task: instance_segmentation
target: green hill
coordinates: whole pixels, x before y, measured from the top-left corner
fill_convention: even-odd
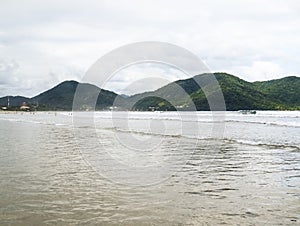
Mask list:
[[[247,110],[251,109],[262,110],[287,110],[300,109],[300,98],[298,90],[300,86],[300,77],[288,77],[276,80],[250,83],[235,76],[225,73],[214,73],[222,91],[226,105],[226,110]],[[138,100],[134,106],[134,110],[147,110],[151,109],[162,110],[161,105],[165,108],[172,109],[175,107],[182,110],[191,110],[191,104],[194,104],[197,110],[210,110],[208,102],[203,90],[203,88],[207,90],[208,95],[214,95],[215,91],[218,87],[209,87],[205,82],[209,76],[213,74],[204,74],[195,76],[191,79],[181,80],[171,83],[153,92],[149,92],[145,94],[138,94],[129,98],[129,101],[134,101]],[[198,82],[203,84],[202,89],[199,88]],[[160,99],[155,101],[155,97],[160,97]],[[182,89],[184,90],[185,94],[182,94]],[[162,99],[168,100],[163,102]],[[174,107],[170,106],[170,102]]]
[[[279,79],[261,82],[248,82],[237,77],[226,73],[215,73],[213,74],[204,74],[195,76],[192,78],[173,82],[152,92],[147,92],[130,96],[126,96],[118,95],[113,92],[101,89],[97,86],[85,83],[79,83],[75,81],[65,81],[50,89],[32,98],[28,98],[19,96],[9,98],[11,109],[18,109],[22,102],[26,102],[33,108],[40,110],[72,110],[74,95],[78,87],[82,92],[78,99],[76,110],[93,110],[96,101],[96,110],[104,110],[116,105],[118,110],[141,110],[145,111],[152,110],[159,110],[163,111],[174,110],[210,110],[206,95],[213,98],[217,95],[218,86],[209,84],[213,75],[217,80],[226,104],[226,110],[248,110],[252,109],[259,110],[300,110],[300,92],[299,94],[300,81],[300,77],[287,77]],[[0,106],[7,106],[7,96],[0,99]],[[201,83],[201,88],[197,85]],[[225,110],[221,108],[218,110]]]
[[[84,110],[88,109],[92,110],[94,107],[94,103],[93,99],[98,96],[96,104],[96,110],[102,110],[107,108],[113,105],[114,99],[116,98],[117,94],[100,88],[94,85],[85,83],[79,83],[75,81],[65,81],[56,86],[55,87],[32,98],[30,101],[34,103],[38,103],[40,110],[72,110],[74,95],[78,86],[82,92],[79,101],[82,105],[78,110]]]
[[[280,79],[273,80],[262,82],[255,82],[254,85],[256,86],[257,90],[259,90],[264,93],[268,94],[269,98],[275,99],[289,106],[299,107],[300,105],[300,78],[295,76],[289,76],[291,77],[287,77]]]
[[[30,101],[30,98],[25,97],[21,96],[8,96],[0,98],[0,106],[3,107],[7,107],[8,103],[8,98],[9,100],[9,105],[11,110],[12,110],[16,109],[17,106],[19,108],[23,102],[27,102]]]
[[[10,110],[18,109],[23,102],[26,102],[32,109],[41,110],[54,110],[71,111],[73,106],[73,102],[74,96],[78,86],[82,92],[81,98],[77,100],[83,105],[77,110],[85,110],[89,109],[92,110],[96,107],[96,110],[101,110],[106,109],[113,105],[114,100],[118,95],[113,92],[108,91],[91,84],[81,83],[74,81],[65,81],[50,89],[32,98],[20,97],[10,97]],[[0,106],[7,106],[7,97],[2,97],[4,98],[0,98]],[[95,101],[93,101],[96,96],[96,106],[94,106]]]

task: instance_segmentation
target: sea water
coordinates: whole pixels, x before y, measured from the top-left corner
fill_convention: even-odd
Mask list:
[[[300,221],[300,111],[258,111],[255,115],[236,112],[68,112],[0,113],[0,225],[6,225],[200,225],[231,224],[252,225],[297,225]]]

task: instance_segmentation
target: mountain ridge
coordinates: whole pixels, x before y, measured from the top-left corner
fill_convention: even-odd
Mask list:
[[[130,96],[119,95],[114,92],[100,88],[92,84],[86,83],[82,83],[72,80],[63,81],[54,87],[31,98],[20,96],[9,96],[11,108],[17,109],[23,102],[27,102],[31,107],[37,110],[72,110],[74,95],[79,86],[83,93],[82,97],[78,98],[79,103],[77,110],[104,110],[111,109],[115,103],[118,110],[136,110],[140,111],[157,110],[210,110],[206,95],[215,95],[216,87],[209,87],[209,76],[214,75],[222,91],[226,106],[226,110],[247,110],[251,109],[260,110],[300,110],[300,94],[298,90],[300,86],[300,77],[294,76],[288,76],[283,78],[264,81],[248,82],[234,75],[222,72],[197,75],[191,78],[178,80],[170,83],[153,91],[135,94]],[[0,106],[7,106],[8,96],[0,98]],[[200,89],[199,84],[202,84]]]

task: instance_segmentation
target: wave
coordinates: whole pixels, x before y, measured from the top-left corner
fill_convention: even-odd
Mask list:
[[[120,128],[114,127],[108,127],[106,128],[98,128],[95,130],[99,131],[103,130],[107,130],[115,132],[126,133],[131,133],[141,135],[154,136],[158,136],[171,137],[175,138],[186,137],[180,134],[168,134],[156,133],[145,131],[140,131],[128,130]],[[193,139],[195,138],[190,137]],[[187,136],[186,138],[188,138]]]
[[[108,130],[116,132],[125,133],[131,133],[140,135],[155,136],[162,136],[168,138],[177,138],[190,139],[202,141],[215,142],[222,142],[239,144],[251,146],[255,146],[266,147],[274,149],[283,149],[281,148],[287,149],[291,149],[295,151],[300,151],[300,146],[289,144],[277,144],[258,141],[249,140],[241,139],[237,139],[224,137],[220,138],[212,137],[200,137],[188,135],[180,134],[163,134],[144,131],[137,131],[122,129],[114,127],[110,128],[109,126],[109,128],[105,128],[97,129],[99,131],[104,130]]]
[[[99,117],[96,119],[103,119],[114,120],[112,119],[118,120],[122,119],[126,120],[143,121],[155,120],[160,121],[179,121],[184,123],[185,122],[194,122],[206,124],[223,123],[235,123],[256,124],[269,126],[288,127],[296,128],[300,128],[300,125],[293,123],[273,122],[255,121],[235,120],[230,119],[224,120],[209,120],[205,119],[197,120],[185,120],[170,118],[128,118],[119,117],[113,118],[103,117],[99,118]],[[23,119],[2,118],[0,118],[0,120],[4,120],[18,122],[22,122],[46,124],[54,124],[52,123],[47,123],[33,120]],[[62,125],[66,125],[68,124],[64,124]]]
[[[300,146],[288,144],[282,144],[266,143],[257,141],[245,140],[239,139],[227,138],[222,139],[230,143],[234,143],[247,145],[252,146],[259,146],[266,147],[274,149],[279,149],[283,148],[297,150],[295,151],[300,151]]]
[[[235,122],[237,123],[256,124],[272,126],[287,127],[300,128],[300,125],[287,123],[277,122],[272,122],[256,121],[252,121],[236,120],[225,120],[225,122],[231,122],[235,123]]]
[[[65,123],[61,123],[46,121],[39,121],[33,120],[23,119],[7,118],[0,118],[0,120],[4,121],[15,122],[29,123],[30,125],[30,123],[35,124],[48,125],[63,126],[67,126],[69,125]]]
[[[153,117],[145,118],[129,117],[131,118],[119,117],[112,117],[114,118],[108,117],[97,117],[97,119],[117,120],[140,121],[149,121],[153,120],[162,121],[171,121],[190,122],[194,122],[207,124],[220,123],[239,123],[252,124],[256,124],[270,126],[287,127],[300,128],[300,124],[295,124],[295,122],[286,123],[284,122],[276,122],[258,121],[254,121],[238,120],[232,119],[216,120],[212,119],[214,118],[208,119],[196,119],[198,120],[193,119],[189,120],[190,119],[167,118],[159,118]]]
[[[249,139],[247,140],[238,139],[230,137],[213,137],[209,133],[206,137],[205,133],[201,138],[198,133],[192,134],[187,134],[175,133],[177,132],[167,134],[165,133],[155,133],[151,131],[146,131],[127,129],[116,127],[108,127],[106,128],[97,128],[97,130],[110,130],[116,132],[128,133],[132,133],[142,135],[156,136],[160,136],[172,138],[178,138],[193,139],[209,141],[223,141],[225,142],[242,144],[256,146],[265,146],[271,148],[291,148],[297,151],[300,151],[300,145],[299,145],[293,141],[285,143],[281,143],[268,140],[267,141],[253,140],[249,137]],[[28,118],[12,117],[14,118],[0,117],[0,120],[3,120],[15,122],[31,123],[38,124],[60,126],[66,126],[75,127],[79,129],[95,129],[95,125],[87,125],[83,123],[81,126],[74,124],[70,121],[65,122],[61,120],[46,120],[49,118],[37,118],[34,120]],[[242,123],[261,124],[273,126],[279,126],[293,128],[299,128],[298,124],[294,126],[287,125],[283,125],[279,123],[267,122],[248,121],[240,120],[227,120],[224,122],[235,123]],[[216,123],[207,121],[209,122],[202,122],[205,123]],[[164,118],[160,120],[165,120]]]

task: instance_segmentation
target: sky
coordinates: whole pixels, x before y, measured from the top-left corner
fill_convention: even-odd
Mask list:
[[[225,72],[233,74],[248,81],[258,81],[274,79],[292,75],[299,76],[300,59],[298,55],[300,47],[300,1],[296,0],[219,0],[195,1],[185,0],[145,1],[141,0],[113,1],[96,0],[74,1],[0,0],[0,96],[11,95],[21,95],[32,97],[52,87],[65,80],[74,80],[81,81],[87,71],[100,57],[121,46],[136,42],[149,41],[158,41],[171,43],[187,49],[195,54],[204,62],[211,72]],[[142,91],[153,90],[169,82],[186,77],[181,71],[170,67],[147,63],[149,64],[133,65],[122,70],[107,82],[104,88],[129,95]],[[144,80],[149,77],[162,78],[158,80]]]

